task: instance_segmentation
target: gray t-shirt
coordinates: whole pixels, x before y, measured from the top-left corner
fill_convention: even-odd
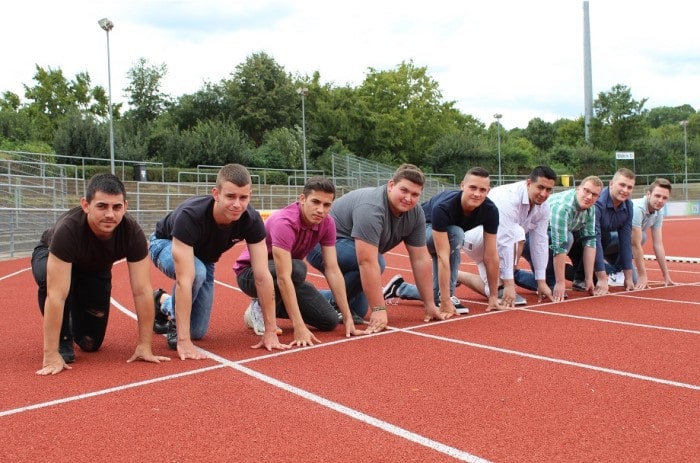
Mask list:
[[[646,195],[644,196],[633,200],[634,210],[632,225],[633,228],[641,228],[642,232],[646,231],[649,228],[661,228],[663,221],[663,209],[652,213],[649,212],[648,199]]]
[[[336,222],[337,238],[358,239],[378,247],[379,253],[383,254],[403,242],[407,245],[415,247],[424,246],[426,241],[425,229],[426,223],[423,209],[418,205],[409,211],[397,217],[392,214],[388,203],[387,185],[375,187],[364,188],[351,191],[334,201],[330,213]]]

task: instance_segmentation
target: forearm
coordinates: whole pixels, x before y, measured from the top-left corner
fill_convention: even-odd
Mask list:
[[[556,284],[562,284],[565,282],[566,278],[565,272],[567,259],[567,253],[558,253],[553,258],[553,265],[555,277]]]
[[[440,293],[440,298],[442,302],[447,302],[450,298],[451,294],[450,287],[450,283],[451,271],[449,259],[449,255],[447,256],[438,256],[438,281]],[[432,295],[432,287],[430,293]]]
[[[290,320],[295,327],[304,323],[300,310],[295,288],[290,275],[283,276],[281,278],[278,273],[277,280],[278,291]]]
[[[46,299],[43,321],[43,328],[44,354],[58,352],[60,334],[62,323],[64,307],[65,301],[54,300],[50,297]]]
[[[362,288],[368,301],[369,307],[384,306],[385,302],[384,301],[381,284],[381,271],[378,262],[361,262],[359,266]]]
[[[151,345],[153,333],[153,326],[155,311],[153,305],[154,303],[152,294],[146,294],[144,293],[134,296],[135,307],[138,323],[138,327],[139,343]]]
[[[192,304],[192,282],[177,280],[175,287],[175,305],[174,309],[177,328],[178,341],[191,341],[190,327]]]

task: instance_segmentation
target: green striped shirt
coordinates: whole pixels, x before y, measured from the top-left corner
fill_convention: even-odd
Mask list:
[[[581,230],[581,234],[584,240],[583,245],[596,248],[595,231],[595,208],[593,207],[585,210],[581,209],[576,198],[576,187],[568,190],[551,195],[547,201],[551,211],[549,233],[550,248],[555,255],[567,252],[566,245],[569,233],[577,230]]]

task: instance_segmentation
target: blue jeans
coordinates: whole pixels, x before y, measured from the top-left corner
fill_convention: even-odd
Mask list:
[[[461,261],[461,251],[464,241],[464,231],[460,226],[452,225],[447,228],[450,251],[449,261],[450,267],[450,296],[454,295],[455,286],[457,281],[459,268]],[[439,305],[440,296],[438,272],[438,260],[432,233],[432,224],[426,224],[426,243],[428,251],[432,257],[433,271],[433,294],[435,303]],[[397,288],[397,294],[401,299],[418,300],[422,299],[416,285],[404,282]]]
[[[212,308],[214,292],[214,277],[215,263],[205,263],[194,256],[195,270],[195,276],[192,289],[192,301],[190,319],[190,333],[191,339],[202,339],[208,330]],[[170,278],[176,279],[174,260],[172,254],[172,241],[168,239],[157,239],[153,233],[150,237],[149,253],[151,260],[157,268]],[[161,306],[161,311],[175,320],[175,284],[171,296],[164,301]]]
[[[352,312],[364,318],[368,311],[368,301],[362,288],[361,280],[355,245],[355,240],[343,238],[338,238],[336,244],[336,248],[338,263],[341,271],[344,277],[349,306]],[[319,271],[324,272],[323,260],[320,245],[317,245],[307,256],[306,261]],[[332,294],[330,290],[320,290],[321,294],[333,305],[335,304],[332,298]],[[386,266],[385,260],[383,254],[378,254],[378,263],[382,274]]]

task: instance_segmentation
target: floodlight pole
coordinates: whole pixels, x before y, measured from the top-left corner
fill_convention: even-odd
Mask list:
[[[684,129],[684,159],[685,173],[684,178],[685,200],[688,201],[688,168],[687,145],[687,127],[689,121],[685,120],[680,123]]]
[[[497,113],[493,115],[497,123],[497,135],[498,157],[498,182],[499,186],[502,185],[502,180],[501,157],[501,152],[500,129],[500,120],[503,114]]]
[[[113,22],[107,18],[103,18],[97,22],[106,33],[107,45],[108,89],[108,100],[109,122],[110,144],[110,159],[111,173],[115,175],[115,163],[114,140],[113,117],[111,93],[112,95],[111,86],[111,71],[110,56],[109,33],[114,26]]]
[[[306,140],[305,115],[305,98],[308,94],[308,88],[297,88],[297,94],[301,95],[302,115],[302,128],[303,136],[302,140],[303,154],[303,169],[304,183],[306,183],[307,179]]]

